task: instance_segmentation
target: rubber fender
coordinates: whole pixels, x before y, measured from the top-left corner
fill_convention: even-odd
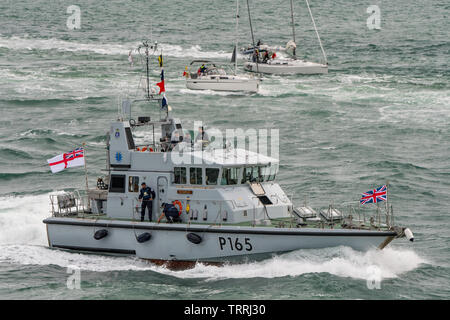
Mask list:
[[[139,243],[143,243],[149,241],[151,238],[151,234],[147,232],[140,234],[137,238],[137,240]]]
[[[94,238],[97,240],[99,240],[107,236],[108,235],[108,231],[105,229],[101,229],[97,231],[96,231],[94,235]]]
[[[189,241],[195,244],[198,244],[202,242],[202,238],[198,235],[194,233],[188,233],[186,236]]]

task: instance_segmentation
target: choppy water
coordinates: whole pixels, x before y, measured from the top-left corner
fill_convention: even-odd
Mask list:
[[[68,31],[66,24],[68,1],[41,1],[2,0],[0,6],[0,299],[107,299],[112,298],[179,299],[309,299],[448,299],[450,291],[449,273],[450,269],[449,233],[450,173],[449,6],[448,1],[310,1],[330,64],[329,74],[322,76],[265,76],[259,94],[249,95],[189,91],[185,87],[181,72],[190,60],[200,57],[228,62],[234,41],[234,1],[79,1],[82,14],[81,30]],[[162,47],[165,60],[167,96],[178,117],[191,121],[201,119],[212,128],[276,128],[280,130],[281,169],[277,180],[288,193],[295,193],[298,202],[307,194],[313,206],[355,200],[360,192],[389,180],[397,220],[414,231],[417,242],[396,241],[384,251],[356,252],[346,247],[320,250],[300,250],[260,262],[220,267],[199,265],[188,271],[170,271],[132,258],[70,253],[48,249],[43,219],[49,215],[48,193],[83,185],[83,172],[76,169],[52,175],[46,165],[46,159],[86,141],[92,184],[104,166],[104,134],[115,115],[119,96],[135,92],[140,67],[129,68],[127,53],[151,33]],[[251,1],[256,38],[281,46],[289,40],[289,2],[278,1]],[[298,52],[310,59],[320,58],[320,51],[303,1],[296,1]],[[366,7],[378,4],[381,11],[381,30],[368,30]],[[81,290],[67,290],[68,266],[81,267]],[[379,267],[382,279],[381,289],[369,290],[365,284],[371,266]],[[250,43],[248,21],[243,10],[240,23],[240,43]],[[156,67],[151,77],[156,81],[158,76]]]

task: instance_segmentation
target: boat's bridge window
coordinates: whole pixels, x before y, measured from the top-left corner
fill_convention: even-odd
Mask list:
[[[270,173],[267,179],[267,181],[271,181],[275,180],[276,175],[278,171],[278,164],[274,164],[270,166]]]
[[[202,168],[190,168],[190,184],[201,185],[202,183]]]
[[[207,168],[205,169],[206,177],[206,185],[217,185],[218,180],[219,170],[218,168]]]
[[[265,166],[260,168],[261,172],[261,181],[269,181],[271,171],[271,167],[269,166]]]
[[[238,183],[239,169],[241,168],[223,168],[222,178],[221,181],[221,185],[234,185]]]
[[[128,191],[131,192],[139,192],[139,177],[137,176],[129,176]]]
[[[174,167],[174,183],[177,184],[185,184],[187,183],[186,172],[186,168],[184,167]]]
[[[110,183],[110,187],[109,192],[121,193],[125,193],[125,180],[126,176],[124,175],[116,175],[112,174],[111,176]]]
[[[252,182],[261,182],[265,181],[263,171],[264,168],[258,166],[254,166],[252,167],[247,167],[243,168],[243,173],[241,183]]]

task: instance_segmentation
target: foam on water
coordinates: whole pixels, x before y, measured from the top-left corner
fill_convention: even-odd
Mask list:
[[[293,277],[310,273],[327,273],[342,277],[349,277],[359,279],[367,279],[373,267],[378,267],[382,278],[394,278],[409,271],[413,270],[426,261],[411,250],[388,248],[381,251],[375,250],[364,252],[358,252],[346,247],[321,249],[317,250],[300,250],[272,257],[263,261],[221,266],[210,266],[199,263],[192,269],[181,271],[174,271],[168,270],[164,267],[156,266],[134,257],[118,257],[105,255],[76,253],[48,248],[45,226],[41,221],[49,216],[49,193],[44,195],[17,197],[4,197],[0,198],[0,262],[28,265],[56,265],[62,267],[75,266],[83,270],[100,272],[130,270],[141,271],[145,270],[152,271],[180,278],[196,278],[208,281],[238,278],[261,278]]]
[[[85,43],[73,42],[52,38],[48,39],[30,38],[24,38],[15,36],[11,37],[4,37],[0,36],[0,47],[15,50],[35,50],[73,52],[91,52],[103,55],[128,55],[130,51],[136,48],[141,43],[137,42],[130,42],[122,44],[108,43]],[[179,57],[206,58],[231,58],[231,52],[217,51],[203,51],[200,45],[195,45],[188,48],[184,48],[180,45],[162,44],[158,44],[159,48],[164,49],[164,56]]]
[[[22,244],[43,245],[47,244],[47,240],[45,230],[45,226],[41,221],[50,215],[49,198],[48,194],[42,195],[17,197],[13,196],[0,198],[0,245],[17,244]]]
[[[427,262],[411,250],[401,250],[393,248],[387,248],[381,251],[373,250],[366,252],[359,252],[346,247],[312,250],[299,250],[262,261],[222,266],[222,267],[197,264],[195,268],[184,271],[171,272],[166,270],[164,272],[180,278],[204,278],[208,281],[235,278],[262,278],[293,277],[310,273],[327,273],[341,277],[349,277],[357,279],[368,279],[375,267],[380,271],[381,278],[395,278],[402,274],[415,269],[421,264]]]

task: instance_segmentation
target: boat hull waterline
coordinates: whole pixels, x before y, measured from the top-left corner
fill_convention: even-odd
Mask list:
[[[257,92],[259,88],[259,81],[255,79],[243,80],[225,80],[203,79],[186,79],[186,88],[193,90],[207,90],[220,91],[243,92]]]
[[[359,251],[364,251],[373,248],[382,248],[398,235],[393,231],[338,229],[291,228],[239,226],[241,227],[177,223],[173,224],[160,224],[153,222],[140,222],[116,220],[97,220],[82,218],[61,218],[51,217],[43,221],[47,226],[48,239],[50,247],[80,251],[134,255],[140,258],[155,261],[206,262],[214,263],[227,261],[234,262],[241,260],[255,260],[259,257],[301,249],[316,249],[341,246],[347,246]],[[144,243],[140,243],[136,240],[140,235],[147,232],[152,237]],[[107,235],[99,240],[94,239],[94,234],[101,229],[107,230]],[[201,239],[200,243],[194,243],[188,240],[187,234],[194,234]]]
[[[294,61],[295,62],[281,63],[266,63],[245,62],[244,64],[244,68],[246,71],[262,73],[271,74],[303,74],[307,75],[312,74],[328,74],[328,66],[323,64],[308,62],[303,63]]]

